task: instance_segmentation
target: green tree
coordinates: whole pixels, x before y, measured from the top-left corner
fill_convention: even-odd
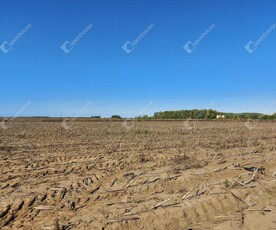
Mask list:
[[[117,115],[112,115],[111,118],[117,119],[121,119],[121,116]]]

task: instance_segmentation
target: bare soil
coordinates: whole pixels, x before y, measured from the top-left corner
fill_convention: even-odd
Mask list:
[[[103,122],[73,121],[67,130],[61,126],[61,122],[35,119],[37,120],[14,121],[7,130],[0,129],[0,229],[87,229],[91,230],[102,229],[170,229],[174,230],[195,229],[276,229],[276,122],[259,122],[253,129],[248,129],[243,122],[196,122],[188,125],[181,121],[173,122],[133,122],[128,130],[121,122]]]

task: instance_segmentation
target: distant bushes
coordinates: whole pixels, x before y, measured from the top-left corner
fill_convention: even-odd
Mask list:
[[[111,118],[117,119],[121,119],[121,116],[119,115],[112,115]]]
[[[150,119],[152,118],[147,115],[143,115],[145,116],[139,116],[135,117],[135,119],[140,120],[145,120]]]

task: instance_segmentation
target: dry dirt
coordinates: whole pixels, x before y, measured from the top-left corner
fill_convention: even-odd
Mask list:
[[[62,127],[60,121],[18,121],[14,120],[7,130],[0,129],[0,229],[96,229],[170,229],[175,230],[200,229],[276,229],[276,122],[260,122],[250,131],[243,122],[199,122],[187,124],[180,121],[174,122],[137,122],[128,130],[119,122],[98,122],[73,121],[67,130]]]

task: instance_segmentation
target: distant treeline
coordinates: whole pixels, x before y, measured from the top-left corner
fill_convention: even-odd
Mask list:
[[[135,119],[142,120],[149,120],[176,119],[174,120],[183,119],[194,119],[203,120],[222,119],[243,120],[247,119],[260,120],[276,120],[276,113],[270,115],[259,113],[232,113],[220,112],[215,110],[209,109],[198,110],[197,108],[192,110],[187,110],[167,111],[155,112],[153,116],[149,116],[147,115],[135,117]],[[61,120],[65,118],[71,118],[69,117],[59,117],[37,116],[30,117],[16,117],[16,119],[43,119],[48,121],[60,119]],[[95,120],[107,120],[111,118],[114,120],[119,120],[124,118],[119,115],[113,115],[109,118],[105,117],[105,119],[98,115],[94,116],[89,116]],[[10,119],[7,117],[0,117],[0,121]],[[78,117],[78,120],[81,119],[85,120],[89,117]],[[71,117],[72,119],[76,119],[76,117]]]
[[[152,117],[144,116],[137,117],[135,118],[142,119],[193,119],[216,119],[218,114],[219,115],[224,115],[225,120],[226,119],[234,119],[238,120],[245,119],[256,119],[265,120],[276,119],[276,112],[272,115],[268,115],[259,113],[231,113],[219,112],[215,110],[207,109],[201,110],[195,109],[193,110],[184,110],[172,111],[156,112]]]

